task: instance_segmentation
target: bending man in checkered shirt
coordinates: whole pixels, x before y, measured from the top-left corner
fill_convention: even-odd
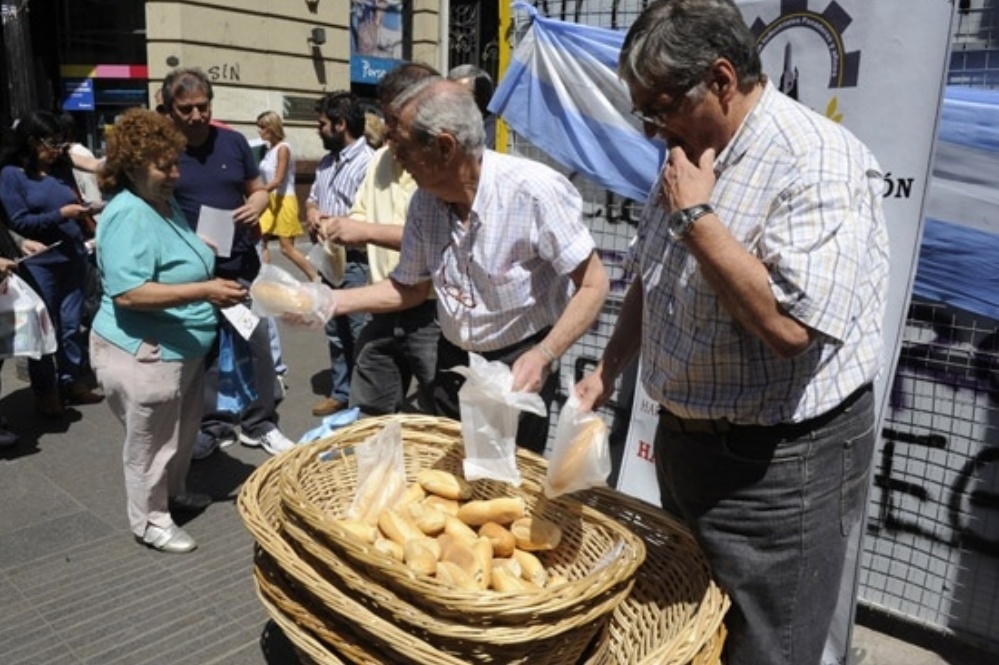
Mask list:
[[[388,140],[394,143],[396,158],[418,183],[407,214],[399,263],[388,278],[374,285],[336,293],[336,314],[360,311],[387,312],[419,305],[434,289],[441,330],[433,395],[438,416],[460,417],[457,393],[463,379],[447,368],[468,364],[468,352],[474,352],[491,361],[502,361],[513,369],[513,389],[539,392],[549,408],[559,382],[551,366],[594,322],[610,287],[590,233],[582,221],[581,197],[568,180],[542,164],[484,149],[483,120],[472,96],[462,84],[433,77],[414,84],[395,99],[388,114]],[[548,417],[523,414],[518,428],[517,443],[539,453],[544,451],[548,435]]]
[[[654,450],[663,506],[685,520],[697,537],[734,606],[725,619],[729,632],[724,661],[729,665],[818,665],[837,602],[848,536],[863,509],[876,432],[871,383],[883,364],[882,329],[888,278],[888,240],[881,206],[882,176],[873,155],[854,135],[780,93],[762,72],[754,37],[731,0],[676,0],[650,5],[628,30],[618,67],[647,135],[661,137],[669,146],[668,160],[641,219],[631,259],[636,276],[625,297],[616,328],[595,371],[576,387],[585,406],[606,401],[620,372],[641,352],[643,388],[662,405]]]

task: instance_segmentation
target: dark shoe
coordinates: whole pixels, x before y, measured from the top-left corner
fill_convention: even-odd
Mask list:
[[[149,524],[146,529],[144,535],[140,540],[143,544],[162,552],[175,553],[186,553],[195,549],[197,545],[193,538],[182,529],[174,524],[165,529]]]
[[[104,396],[94,391],[93,389],[83,382],[78,381],[71,384],[66,391],[66,398],[69,403],[83,405],[100,403],[104,398]]]
[[[324,417],[338,412],[346,408],[347,405],[332,397],[328,397],[312,407],[312,414],[317,417]]]
[[[206,510],[212,503],[212,498],[206,494],[202,494],[189,492],[184,492],[169,500],[169,508],[171,511],[186,512],[196,512]]]
[[[0,449],[16,446],[19,441],[19,436],[4,427],[0,427]]]
[[[58,393],[53,392],[35,396],[35,411],[38,416],[47,419],[56,419],[61,418],[65,415],[65,411]]]

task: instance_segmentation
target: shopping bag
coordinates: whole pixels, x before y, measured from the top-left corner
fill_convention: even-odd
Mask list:
[[[499,361],[490,362],[475,353],[469,353],[469,366],[457,366],[450,369],[464,376],[466,380],[459,390],[461,429],[465,450],[463,465],[464,475],[467,480],[490,479],[520,486],[521,476],[516,463],[516,436],[521,410],[544,417],[547,412],[543,399],[536,393],[512,390],[513,376],[510,367]]]
[[[42,356],[54,353],[57,349],[57,343],[54,327],[41,297],[25,282],[15,274],[11,274],[0,285],[0,358],[27,357],[38,359]]]
[[[219,376],[217,392],[217,408],[221,411],[239,414],[256,399],[253,362],[250,344],[226,324],[220,326],[219,355]]]

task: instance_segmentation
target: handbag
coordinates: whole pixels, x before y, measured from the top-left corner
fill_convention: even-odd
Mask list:
[[[228,325],[222,324],[219,331],[219,377],[217,391],[217,410],[238,414],[242,413],[257,397],[255,388],[252,353],[249,343],[245,340]]]
[[[28,284],[15,274],[11,274],[0,285],[0,358],[6,358],[22,356],[37,359],[44,355],[55,353],[57,349],[57,343],[54,327],[43,300]]]

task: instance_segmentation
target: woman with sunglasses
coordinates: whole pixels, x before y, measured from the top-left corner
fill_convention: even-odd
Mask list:
[[[67,148],[62,124],[57,116],[45,111],[35,111],[22,118],[14,128],[12,140],[0,156],[0,200],[10,221],[11,229],[25,238],[40,242],[53,249],[24,264],[21,273],[43,299],[55,326],[59,345],[56,354],[29,361],[29,371],[37,415],[50,418],[63,416],[63,399],[76,404],[100,403],[102,397],[91,389],[85,375],[85,340],[81,330],[85,295],[84,288],[89,267],[82,223],[88,218],[90,212],[86,203],[79,198],[70,164],[65,156]]]

